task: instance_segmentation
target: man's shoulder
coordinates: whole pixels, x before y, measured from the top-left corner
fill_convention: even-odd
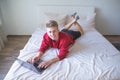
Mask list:
[[[43,37],[45,40],[49,40],[50,39],[47,33],[48,32],[46,32]]]
[[[70,42],[70,44],[74,43],[74,41],[71,35],[64,32],[60,32],[60,42],[63,44],[69,44]]]
[[[45,37],[43,38],[48,37],[47,31],[46,34],[45,32],[43,36]]]
[[[44,33],[44,36],[48,35],[47,34],[47,33],[48,32]]]

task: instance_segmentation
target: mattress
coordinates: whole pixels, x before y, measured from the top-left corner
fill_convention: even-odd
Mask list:
[[[55,63],[46,69],[42,74],[38,74],[22,66],[17,62],[19,61],[15,61],[8,72],[4,80],[120,80],[120,57],[120,52],[106,39],[93,27],[92,28],[85,30],[85,31],[84,35],[77,39],[74,44],[69,50],[69,52],[68,56],[64,59]],[[24,61],[26,61],[31,57],[37,54],[41,43],[42,37],[45,32],[46,31],[40,28],[37,28],[35,32],[34,32],[29,40],[25,46],[21,51],[20,49],[20,53],[18,57],[18,58]],[[46,60],[50,59],[54,57],[58,54],[59,50],[57,49],[52,48],[48,50],[47,50],[43,57],[42,56],[42,60]]]

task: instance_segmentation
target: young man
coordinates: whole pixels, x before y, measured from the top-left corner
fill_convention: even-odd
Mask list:
[[[73,19],[70,23],[65,26],[63,30],[59,31],[57,22],[53,20],[50,20],[47,24],[46,22],[46,26],[47,32],[44,34],[43,39],[39,50],[39,54],[38,54],[32,58],[31,57],[28,61],[31,63],[33,63],[41,59],[41,58],[47,49],[51,47],[56,48],[60,49],[59,50],[59,55],[54,58],[50,60],[41,62],[38,66],[38,68],[46,68],[50,66],[52,64],[60,60],[64,59],[67,55],[69,51],[68,50],[71,45],[74,44],[74,41],[83,34],[83,30],[77,21],[79,18],[79,16],[75,16],[76,14],[76,13],[72,15],[71,18]],[[79,30],[77,31],[73,31],[68,29],[73,25],[77,27],[76,28]]]

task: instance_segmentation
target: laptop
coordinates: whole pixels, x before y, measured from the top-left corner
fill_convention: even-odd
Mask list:
[[[41,60],[40,60],[36,62],[33,64],[30,63],[22,60],[18,58],[14,58],[16,59],[16,62],[17,60],[19,64],[24,67],[36,73],[42,74],[41,73],[47,68],[40,68],[36,67],[43,61]]]

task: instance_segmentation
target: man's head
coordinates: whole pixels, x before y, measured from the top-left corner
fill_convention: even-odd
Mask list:
[[[59,36],[59,31],[57,22],[54,20],[50,20],[50,21],[46,23],[46,27],[48,36],[53,40],[58,40]]]

